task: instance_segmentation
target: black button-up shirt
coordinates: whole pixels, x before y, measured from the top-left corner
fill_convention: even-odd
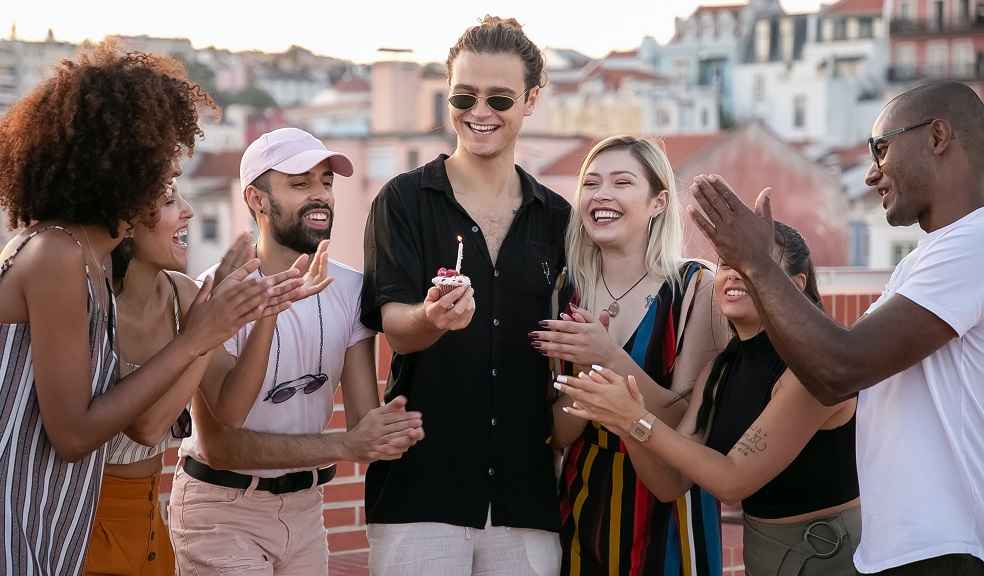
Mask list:
[[[381,306],[391,302],[414,304],[421,303],[439,267],[454,268],[460,236],[464,239],[462,273],[470,277],[477,308],[467,328],[446,333],[430,348],[410,355],[394,355],[386,400],[402,394],[408,398],[408,409],[422,411],[426,438],[397,461],[371,463],[366,476],[366,504],[369,523],[439,522],[476,528],[484,528],[490,504],[493,525],[558,531],[559,513],[552,451],[547,442],[551,432],[550,377],[547,359],[531,348],[527,332],[539,329],[538,322],[549,317],[553,287],[564,262],[564,236],[570,212],[570,204],[519,168],[523,199],[493,264],[481,229],[455,199],[442,156],[424,166],[398,176],[386,184],[373,203],[366,227],[362,322],[369,327],[381,331]]]

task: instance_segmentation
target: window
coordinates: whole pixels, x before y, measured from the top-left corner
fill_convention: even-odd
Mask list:
[[[860,34],[859,30],[860,30],[859,22],[857,18],[850,18],[846,19],[847,23],[846,35],[848,39],[853,40],[859,38]]]
[[[830,17],[826,18],[818,19],[817,31],[816,31],[818,42],[828,42],[832,40],[833,36],[833,20]]]
[[[851,266],[860,266],[864,267],[869,265],[870,230],[868,224],[862,221],[852,221],[850,224],[851,252],[849,262]]]
[[[708,127],[709,121],[709,114],[707,108],[701,108],[701,127],[704,128]]]
[[[804,128],[806,124],[806,108],[807,100],[805,95],[798,95],[794,97],[793,123],[794,128]]]
[[[857,20],[858,24],[858,31],[857,33],[859,38],[874,38],[874,19],[870,17],[862,17]]]
[[[896,45],[895,56],[895,65],[901,73],[910,74],[914,72],[916,67],[916,48],[914,44],[910,43],[900,43]]]
[[[784,62],[789,62],[793,60],[794,54],[794,19],[789,17],[781,19],[780,30],[782,57]]]
[[[400,171],[398,151],[389,146],[383,145],[370,148],[368,152],[367,165],[367,174],[370,179],[375,180],[388,180]]]
[[[952,48],[952,76],[959,79],[970,79],[975,76],[976,60],[977,56],[975,50],[973,40],[954,41]]]
[[[944,22],[944,2],[941,0],[934,0],[931,19],[931,27],[936,30],[942,30]]]
[[[217,242],[219,238],[218,223],[218,219],[213,215],[203,216],[201,223],[201,230],[203,241]]]
[[[757,62],[765,62],[769,60],[770,56],[770,21],[764,19],[758,21],[755,26],[755,58]]]
[[[935,77],[943,77],[947,75],[949,55],[948,43],[945,40],[928,43],[926,51],[926,71],[928,75]]]
[[[443,127],[445,122],[445,117],[447,102],[445,95],[442,90],[433,94],[433,102],[434,128]]]
[[[840,18],[835,21],[834,28],[834,40],[845,40],[848,38],[847,25],[847,18]]]
[[[412,148],[407,151],[407,170],[413,170],[419,166],[419,152],[416,148]]]
[[[918,243],[909,241],[907,242],[894,242],[892,245],[892,259],[893,265],[898,265],[901,261],[906,256],[916,248],[917,244]]]
[[[960,19],[960,23],[965,25],[971,23],[970,0],[960,0],[960,11],[959,15]]]
[[[656,118],[657,126],[662,127],[667,127],[670,123],[670,116],[668,112],[664,109],[661,108],[656,111]]]
[[[755,101],[758,102],[763,100],[765,95],[765,80],[763,74],[756,74],[753,79],[753,96]]]
[[[984,2],[980,1],[976,1],[976,11],[975,22],[978,26],[984,24]]]
[[[907,21],[911,19],[911,8],[910,4],[908,0],[905,0],[900,3],[899,8],[899,20]]]

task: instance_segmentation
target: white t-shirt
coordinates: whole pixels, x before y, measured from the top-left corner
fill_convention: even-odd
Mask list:
[[[861,543],[854,556],[855,566],[864,574],[947,554],[969,554],[984,559],[984,209],[980,209],[922,239],[915,250],[897,266],[882,296],[867,310],[872,312],[898,293],[946,322],[959,336],[917,364],[860,393],[857,412],[857,460],[861,502],[862,524]]]
[[[312,434],[324,430],[333,412],[334,394],[341,377],[346,349],[376,334],[360,323],[360,298],[363,274],[330,259],[328,274],[334,278],[332,283],[320,293],[294,303],[290,308],[278,315],[276,331],[272,340],[264,383],[243,424],[243,428],[256,431],[296,434]],[[225,344],[226,351],[237,358],[244,348],[253,325],[249,323]],[[201,459],[197,436],[193,428],[192,436],[183,441],[179,453]],[[327,378],[322,386],[306,394],[303,388],[313,380],[294,381],[306,375],[318,375],[320,370]],[[279,470],[237,470],[242,473],[265,477],[274,477],[300,468]],[[275,404],[270,396],[275,388],[294,388],[293,396]],[[201,280],[214,273],[214,266],[200,276]],[[282,385],[294,380],[293,385]]]

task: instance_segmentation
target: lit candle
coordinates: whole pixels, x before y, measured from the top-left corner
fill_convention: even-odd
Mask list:
[[[462,237],[459,235],[457,238],[459,244],[458,247],[457,258],[455,270],[460,273],[461,269],[461,265],[463,256],[463,250]]]

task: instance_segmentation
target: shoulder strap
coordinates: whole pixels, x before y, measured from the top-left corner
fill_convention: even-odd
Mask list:
[[[181,309],[179,292],[175,282],[169,272],[165,270],[163,272],[171,287],[173,295],[173,312],[175,331],[175,335],[180,334],[181,322]]]
[[[693,260],[689,260],[683,265],[682,276],[683,281],[681,286],[683,297],[679,317],[676,348],[679,351],[682,344],[685,331],[689,317],[694,307],[697,293],[700,288],[700,284],[704,274],[707,269],[703,263]],[[693,289],[690,290],[691,279],[693,282]]]
[[[9,256],[0,263],[0,278],[12,267],[14,259],[29,241],[38,235],[49,230],[57,230],[63,232],[71,238],[81,250],[82,246],[81,244],[68,229],[58,225],[46,225],[31,232],[27,235]],[[88,264],[83,260],[84,269],[88,281],[89,274]]]

